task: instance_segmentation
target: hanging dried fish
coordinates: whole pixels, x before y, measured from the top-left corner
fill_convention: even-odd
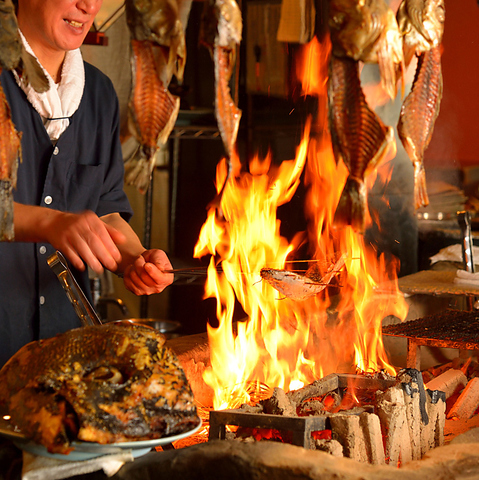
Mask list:
[[[40,93],[47,91],[49,88],[49,83],[37,60],[25,50],[18,31],[18,25],[15,13],[15,8],[11,0],[0,0],[0,66],[5,69],[10,70],[16,70],[19,75],[26,83],[30,83],[35,90]]]
[[[416,208],[429,205],[429,201],[427,193],[425,171],[423,162],[424,154],[431,140],[435,122],[439,112],[443,89],[440,45],[422,54],[419,58],[415,78],[410,92],[403,103],[397,128],[399,137],[414,166],[414,195]]]
[[[0,87],[0,241],[14,241],[13,210],[13,190],[16,186],[18,162],[21,157],[21,133],[17,132],[11,118],[11,111],[2,88]]]
[[[141,193],[145,193],[149,186],[157,152],[161,146],[165,144],[175,124],[179,110],[179,98],[171,94],[168,90],[172,75],[182,82],[186,53],[184,30],[179,18],[177,5],[174,0],[125,0],[127,21],[131,35],[131,50],[132,88],[129,105],[129,127],[139,144],[138,150],[125,162],[125,178],[127,184],[135,185]]]
[[[414,192],[416,208],[429,205],[429,201],[427,193],[425,171],[423,161],[425,152],[431,140],[436,119],[439,113],[442,96],[443,86],[441,62],[441,43],[444,29],[445,11],[443,0],[404,0],[398,11],[398,19],[401,31],[404,37],[404,43],[405,55],[408,63],[415,53],[418,57],[416,72],[411,91],[403,103],[397,128],[399,137],[414,166]]]
[[[367,203],[367,195],[365,179],[377,166],[384,156],[389,143],[393,141],[393,129],[384,124],[374,111],[369,108],[360,84],[358,62],[348,58],[337,58],[333,54],[330,63],[330,71],[328,88],[329,102],[329,121],[334,153],[337,160],[342,159],[349,171],[349,175],[341,196],[335,215],[335,224],[350,225],[358,232],[364,232]]]
[[[0,241],[14,241],[13,210],[13,189],[16,185],[18,162],[21,157],[21,133],[16,131],[12,120],[10,107],[0,84]],[[16,70],[39,91],[46,91],[48,87],[48,82],[35,59],[25,51],[18,32],[18,26],[13,3],[9,0],[0,0],[0,74],[3,69],[10,70]]]
[[[403,72],[403,49],[402,40],[394,13],[387,4],[385,0],[331,0],[329,4],[329,24],[334,55],[338,57],[346,57],[366,63],[378,63],[383,87],[392,100],[396,95],[396,82],[399,72]]]
[[[16,131],[12,120],[10,107],[0,84],[0,241],[14,241],[13,212],[13,190],[16,186],[18,163],[21,158],[21,133]],[[3,69],[8,70],[15,70],[26,82],[30,82],[34,89],[41,93],[49,89],[48,81],[35,58],[26,52],[18,32],[18,26],[14,6],[11,0],[0,0],[0,74]]]
[[[303,301],[318,294],[328,287],[335,276],[339,274],[345,263],[346,254],[343,254],[336,263],[331,265],[324,276],[319,275],[317,266],[314,265],[306,271],[304,275],[296,273],[292,271],[267,268],[260,269],[260,276],[286,297],[298,301]]]
[[[228,174],[222,189],[218,196],[216,203],[218,204],[227,181],[233,170],[233,163],[237,134],[241,117],[241,110],[237,108],[232,98],[229,84],[236,59],[236,48],[241,43],[242,29],[242,19],[241,12],[235,0],[206,0],[201,21],[200,42],[209,48],[214,64],[215,86],[215,113],[220,133],[226,153],[228,164]]]

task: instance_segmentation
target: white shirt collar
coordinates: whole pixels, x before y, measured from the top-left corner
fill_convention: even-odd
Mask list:
[[[81,101],[85,83],[85,76],[83,60],[80,49],[75,49],[66,53],[62,68],[60,84],[56,85],[52,78],[39,62],[40,65],[47,77],[50,85],[49,91],[42,93],[36,92],[31,86],[23,80],[14,72],[17,83],[24,92],[32,105],[42,118],[43,123],[49,136],[52,141],[56,141],[69,125],[69,118],[78,108]],[[19,32],[26,50],[36,58],[35,54],[19,29]]]

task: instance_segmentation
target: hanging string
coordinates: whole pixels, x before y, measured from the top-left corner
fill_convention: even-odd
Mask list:
[[[67,116],[63,117],[58,117],[54,118],[42,117],[46,120],[51,121],[59,120],[68,119],[72,118],[70,116]]]

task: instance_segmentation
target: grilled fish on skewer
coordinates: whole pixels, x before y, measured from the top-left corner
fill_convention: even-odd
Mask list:
[[[291,271],[268,268],[261,269],[260,276],[286,297],[298,301],[303,301],[318,294],[327,287],[335,276],[339,274],[344,265],[346,256],[344,253],[335,264],[331,265],[325,275],[322,278],[314,265],[302,275]]]
[[[144,326],[108,324],[75,329],[48,339],[32,342],[21,349],[8,361],[0,372],[0,404],[7,407],[13,424],[17,426],[26,437],[46,447],[49,452],[66,453],[72,450],[71,441],[76,439],[104,444],[158,438],[191,430],[200,423],[191,389],[174,353],[164,345],[165,338],[155,330]]]
[[[350,225],[357,231],[362,232],[365,226],[365,213],[367,206],[367,194],[364,180],[380,162],[386,153],[388,144],[393,141],[393,133],[392,128],[385,125],[373,110],[369,108],[360,84],[358,62],[348,58],[338,58],[332,54],[330,64],[330,70],[328,90],[329,100],[329,121],[333,147],[336,159],[342,159],[349,170],[349,175],[338,205],[335,216],[335,223]]]
[[[241,12],[235,0],[207,0],[203,11],[200,35],[200,43],[204,44],[210,51],[214,64],[215,88],[215,113],[220,133],[226,153],[228,164],[228,172],[223,188],[218,195],[217,202],[221,199],[222,192],[233,170],[233,165],[236,160],[235,153],[236,139],[242,112],[237,107],[232,99],[229,84],[236,58],[236,47],[241,43],[242,29],[242,21]]]
[[[415,207],[427,206],[429,202],[427,193],[425,171],[423,161],[425,151],[430,143],[436,119],[439,113],[443,87],[441,64],[441,46],[437,46],[419,55],[415,78],[410,92],[403,103],[397,128],[399,137],[414,166],[414,183]]]
[[[445,9],[444,0],[403,0],[398,10],[397,17],[400,32],[403,37],[405,64],[408,66],[414,54],[419,55],[441,44],[444,30],[445,14]]]
[[[333,54],[339,57],[346,57],[366,63],[378,63],[383,87],[392,100],[396,95],[396,81],[398,77],[398,72],[403,72],[403,49],[402,40],[394,13],[389,7],[385,0],[331,0],[329,4],[330,11],[329,16],[329,25],[333,50]]]
[[[125,4],[126,8],[127,21],[131,35],[132,90],[129,105],[129,126],[139,145],[138,150],[125,163],[125,173],[126,183],[134,185],[143,193],[148,189],[157,151],[167,140],[175,124],[179,109],[179,98],[172,95],[167,89],[174,74],[180,82],[183,78],[184,66],[186,54],[184,31],[178,15],[177,4],[172,0],[127,0]]]

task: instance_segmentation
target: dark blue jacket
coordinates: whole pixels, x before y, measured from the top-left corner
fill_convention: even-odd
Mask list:
[[[14,201],[24,204],[37,205],[64,211],[78,212],[88,209],[100,216],[118,211],[127,221],[132,216],[131,208],[123,189],[123,162],[119,137],[119,108],[116,94],[110,80],[96,68],[85,62],[85,87],[79,108],[71,117],[69,126],[59,139],[55,148],[50,140],[39,115],[30,104],[23,92],[17,85],[11,72],[3,72],[0,77],[5,94],[11,108],[13,121],[18,131],[22,132],[23,161],[19,164],[17,187],[14,193]],[[10,243],[0,242],[0,367],[23,345],[33,340],[49,337],[80,325],[79,320],[59,281],[47,263],[47,259],[54,251],[52,245],[16,242]],[[73,270],[74,275],[85,292],[90,295],[88,273]]]

